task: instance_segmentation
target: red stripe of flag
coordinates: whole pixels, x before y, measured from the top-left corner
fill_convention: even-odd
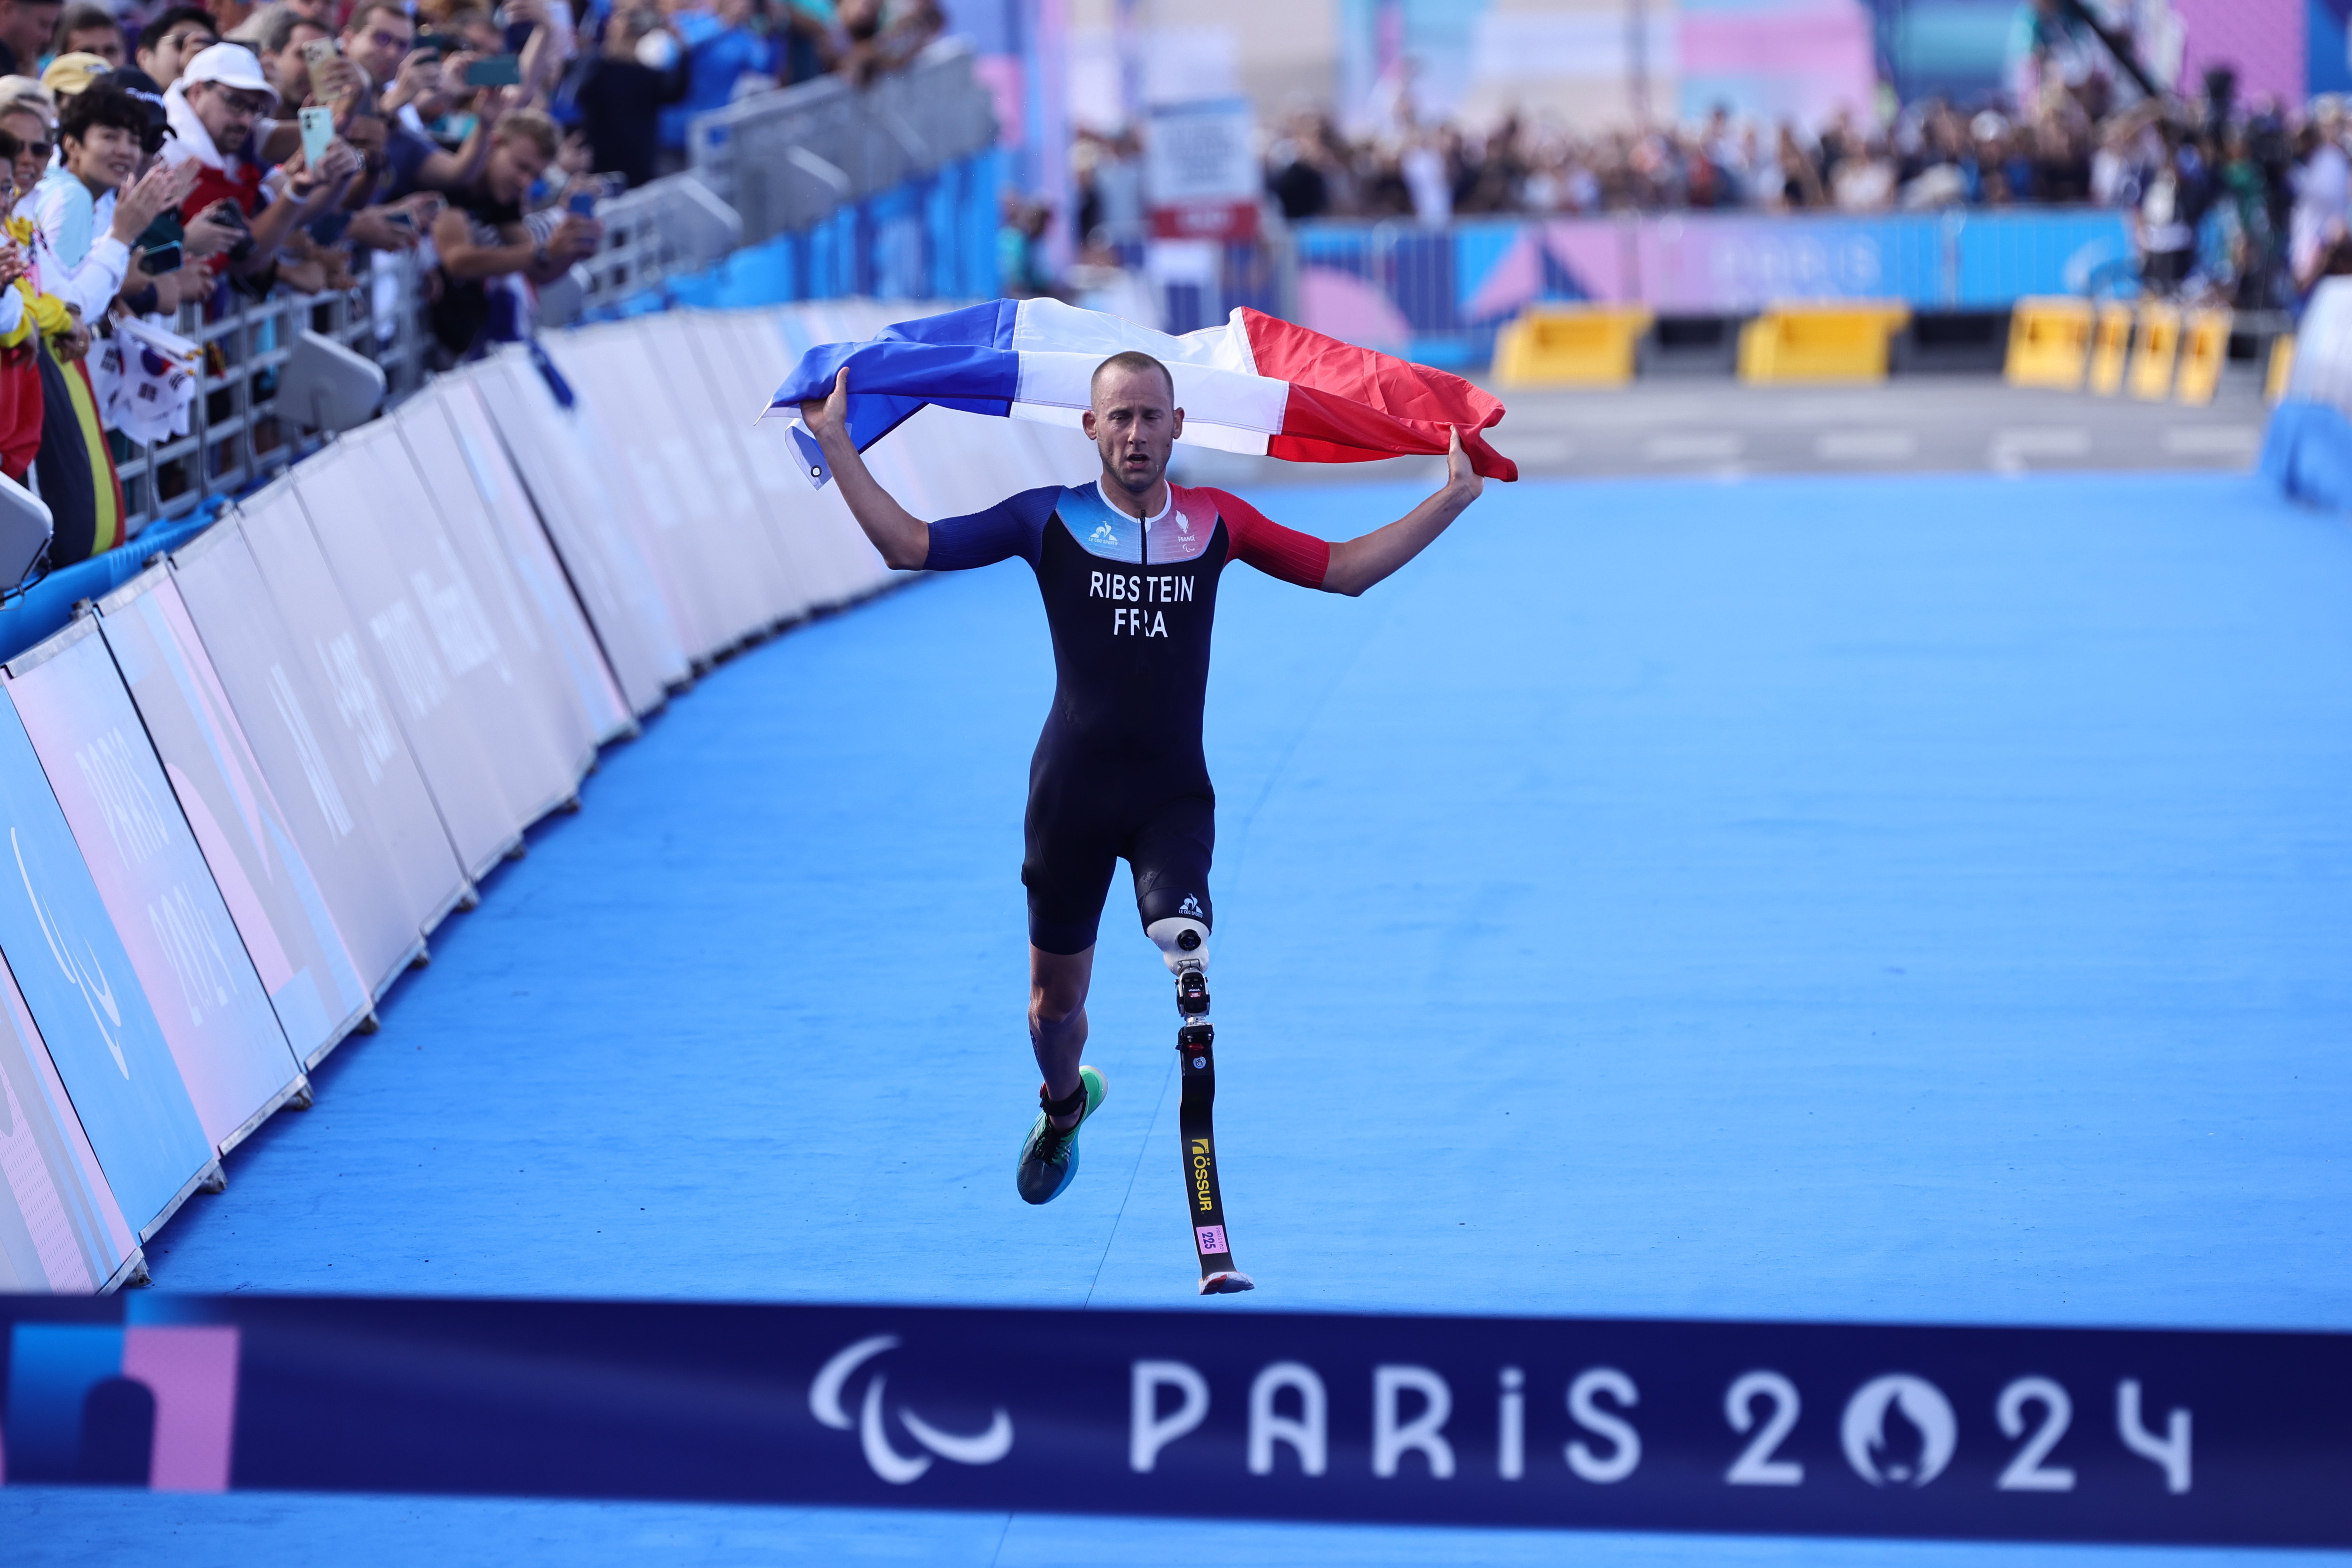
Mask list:
[[[1504,417],[1503,404],[1461,377],[1339,341],[1248,308],[1241,312],[1259,374],[1290,384],[1282,432],[1269,438],[1268,456],[1291,460],[1324,462],[1366,461],[1398,454],[1445,452],[1450,429],[1458,428],[1474,469],[1482,476],[1509,481],[1517,479],[1517,465],[1496,451],[1481,434]]]

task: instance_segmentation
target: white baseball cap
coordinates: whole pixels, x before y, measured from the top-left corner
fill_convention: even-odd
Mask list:
[[[183,68],[179,79],[182,83],[211,82],[236,89],[265,93],[275,105],[278,96],[264,76],[256,54],[237,43],[215,43],[196,54]]]

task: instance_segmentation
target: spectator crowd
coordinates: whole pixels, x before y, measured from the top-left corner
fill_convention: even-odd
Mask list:
[[[1822,126],[1740,121],[1722,106],[1694,124],[1579,132],[1517,114],[1478,130],[1417,116],[1409,74],[1376,100],[1370,126],[1349,134],[1328,113],[1299,110],[1278,121],[1267,139],[1265,175],[1269,205],[1292,223],[1319,218],[1395,219],[1435,225],[1482,215],[1559,216],[1710,209],[1857,214],[2084,205],[2124,212],[2136,241],[2130,280],[2157,294],[2215,300],[2245,309],[2294,308],[2322,275],[2351,271],[2352,116],[2332,98],[2299,106],[2241,99],[2231,69],[2215,67],[2175,94],[2142,91],[2133,65],[2057,26],[2044,5],[2008,92],[1964,104],[1930,97],[1878,118],[1842,111]],[[1105,212],[1122,208],[1116,185],[1131,150],[1108,138],[1079,153],[1081,198]]]
[[[384,257],[415,270],[436,363],[452,363],[530,334],[538,296],[601,244],[597,201],[685,165],[688,121],[742,94],[835,73],[861,83],[909,59],[941,26],[936,0],[503,0],[492,11],[467,0],[236,0],[110,7],[85,0],[0,0],[0,474],[38,494],[53,514],[52,569],[121,542],[127,517],[117,466],[139,445],[185,434],[203,375],[225,353],[175,331],[280,290],[309,296],[351,289]]]

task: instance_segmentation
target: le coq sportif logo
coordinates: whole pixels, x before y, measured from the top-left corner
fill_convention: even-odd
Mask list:
[[[813,1416],[826,1426],[842,1431],[856,1430],[866,1461],[880,1479],[897,1486],[911,1483],[931,1468],[935,1456],[961,1465],[982,1466],[1001,1461],[1012,1449],[1015,1433],[1009,1413],[998,1405],[986,1430],[968,1436],[935,1427],[905,1404],[895,1406],[896,1418],[924,1452],[900,1454],[888,1435],[887,1375],[877,1366],[866,1377],[855,1418],[842,1402],[848,1381],[877,1358],[900,1345],[898,1335],[876,1335],[851,1343],[826,1362],[810,1386],[809,1404]]]

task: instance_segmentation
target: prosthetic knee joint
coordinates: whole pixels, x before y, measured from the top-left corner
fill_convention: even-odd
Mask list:
[[[1187,917],[1170,917],[1150,922],[1146,934],[1160,947],[1165,963],[1176,980],[1177,1005],[1182,1024],[1180,1029],[1180,1047],[1210,1044],[1214,1033],[1209,1020],[1210,998],[1205,980],[1209,928],[1201,921]]]

